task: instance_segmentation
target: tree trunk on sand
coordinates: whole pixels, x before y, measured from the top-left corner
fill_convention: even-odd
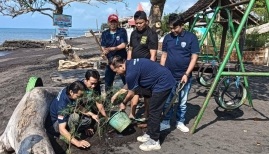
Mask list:
[[[59,47],[60,47],[62,52],[66,57],[67,59],[71,61],[78,62],[80,61],[80,59],[78,55],[76,53],[72,48],[72,46],[66,43],[64,37],[60,36],[57,37],[57,38],[59,42]]]
[[[166,0],[150,0],[151,6],[152,4],[149,17],[149,26],[155,31],[156,31],[159,36],[163,36],[163,31],[161,29],[161,19],[163,12],[164,7]]]
[[[10,151],[14,151],[18,154],[28,154],[32,153],[37,154],[55,154],[49,140],[45,131],[44,124],[47,115],[49,110],[49,106],[58,93],[62,88],[56,88],[52,87],[50,88],[42,87],[38,87],[26,93],[17,106],[12,115],[4,132],[0,137],[0,153],[2,154]]]

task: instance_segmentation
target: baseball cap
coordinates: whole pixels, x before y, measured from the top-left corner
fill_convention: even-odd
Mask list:
[[[109,22],[114,21],[118,21],[118,16],[115,14],[111,14],[110,16],[109,14],[108,20]]]
[[[138,19],[142,19],[147,20],[147,16],[145,12],[143,11],[138,11],[134,14],[134,18],[135,20]]]

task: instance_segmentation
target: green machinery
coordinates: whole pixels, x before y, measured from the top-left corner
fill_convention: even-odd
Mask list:
[[[249,76],[261,76],[259,77],[265,76],[269,76],[269,72],[245,72],[245,68],[243,63],[241,54],[239,50],[239,46],[237,42],[237,41],[242,30],[246,22],[250,12],[256,0],[250,0],[244,15],[236,31],[235,30],[233,24],[231,20],[231,15],[230,17],[229,11],[227,11],[229,18],[229,24],[233,37],[233,39],[225,57],[221,64],[214,80],[206,97],[195,121],[190,131],[192,135],[195,131],[199,122],[201,119],[210,99],[220,79],[220,77],[225,76],[243,76],[244,81],[244,85],[246,89],[246,93],[250,106],[253,107],[251,95],[249,89],[249,85],[246,77]],[[234,47],[236,47],[236,50],[238,58],[239,65],[240,67],[239,72],[236,72],[224,71],[224,69],[226,65],[229,60],[231,54]],[[207,29],[203,38],[201,39],[205,39],[206,36],[210,30],[210,28],[212,25],[214,21],[219,10],[224,9],[226,9],[219,6],[219,7],[216,8],[215,12],[210,21]],[[268,12],[269,14],[269,1],[265,0]]]

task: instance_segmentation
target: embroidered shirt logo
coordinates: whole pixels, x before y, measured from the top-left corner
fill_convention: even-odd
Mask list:
[[[141,44],[146,44],[147,40],[147,36],[142,36],[140,43]]]
[[[64,116],[60,115],[58,115],[58,119],[61,120],[65,119],[64,118]]]
[[[186,46],[186,42],[181,42],[182,49],[183,48]]]
[[[140,61],[139,60],[137,57],[135,60],[134,58],[133,65],[137,65],[135,64]]]
[[[118,42],[120,40],[120,36],[117,36],[116,39]]]

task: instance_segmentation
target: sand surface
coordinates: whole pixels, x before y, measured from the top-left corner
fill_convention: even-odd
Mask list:
[[[95,136],[88,139],[93,146],[87,150],[82,150],[72,147],[73,153],[113,153],[117,154],[160,153],[175,154],[173,153],[200,154],[223,154],[234,153],[239,154],[251,153],[256,154],[258,153],[269,154],[269,131],[268,127],[269,107],[269,77],[249,77],[250,88],[253,100],[254,108],[250,108],[247,102],[237,110],[229,111],[225,111],[218,106],[212,97],[199,124],[196,131],[193,135],[179,131],[173,126],[171,130],[162,132],[161,136],[162,149],[158,151],[148,152],[143,152],[137,147],[141,144],[136,141],[136,137],[146,130],[135,128],[131,134],[121,137],[117,134],[112,134],[106,139],[108,146],[102,139],[101,141]],[[14,109],[25,93],[26,86],[28,81],[31,76],[36,76],[41,77],[45,86],[65,86],[66,84],[50,80],[50,73],[57,71],[58,61],[65,58],[59,49],[43,49],[39,48],[33,49],[24,49],[20,48],[5,56],[0,57],[0,113],[1,117],[0,126],[0,134],[2,134]],[[201,86],[193,79],[193,84],[190,92],[188,104],[188,110],[186,116],[186,123],[188,127],[191,127],[201,107],[208,89]],[[85,48],[85,50],[76,52],[82,58],[88,58],[98,56],[100,51],[98,49],[93,38],[87,38],[83,37],[74,39],[68,41],[72,46]],[[247,71],[256,71],[269,72],[269,67],[261,66],[256,66],[248,64],[246,67]]]

